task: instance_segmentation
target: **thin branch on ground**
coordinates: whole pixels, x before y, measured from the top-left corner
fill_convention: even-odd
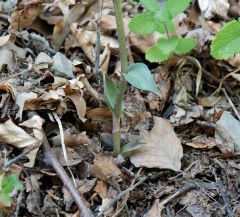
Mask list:
[[[170,196],[166,198],[166,199],[159,203],[159,207],[163,207],[174,199],[178,197],[178,196],[191,190],[195,188],[196,186],[197,185],[193,182],[187,182],[184,186],[184,187],[180,189],[176,192]]]
[[[57,173],[64,185],[67,189],[68,190],[79,209],[81,214],[81,217],[94,217],[90,210],[86,205],[83,198],[81,196],[79,192],[66,172],[63,167],[58,160],[55,155],[52,151],[50,147],[49,143],[47,139],[44,131],[42,129],[43,138],[43,142],[42,146],[43,148],[44,154],[46,158],[50,163],[53,168]]]
[[[99,216],[100,216],[105,212],[107,211],[109,207],[113,205],[126,194],[134,189],[138,186],[142,184],[147,178],[148,177],[144,177],[142,178],[135,184],[131,186],[127,189],[123,191],[110,201],[109,201],[105,207],[98,215]]]
[[[6,160],[4,163],[4,166],[5,168],[10,166],[19,160],[23,157],[27,155],[30,152],[35,149],[40,147],[41,143],[37,142],[33,144],[28,146],[27,147],[23,149],[22,153],[20,154],[14,158],[10,160]]]
[[[228,217],[233,217],[232,210],[232,209],[228,202],[227,196],[225,192],[226,192],[226,190],[220,178],[218,177],[217,176],[217,175],[214,169],[213,168],[212,172],[215,178],[216,183],[220,192],[220,196],[222,197],[224,203],[224,207],[226,211]]]

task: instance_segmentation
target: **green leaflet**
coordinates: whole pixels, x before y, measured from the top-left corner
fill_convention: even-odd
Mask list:
[[[104,75],[103,77],[104,87],[104,96],[109,107],[113,112],[114,105],[115,107],[116,100],[118,93],[118,89],[115,83],[110,79],[108,75]]]
[[[180,55],[183,54],[184,54],[192,50],[196,45],[197,41],[195,39],[191,38],[179,38],[178,41],[177,48],[176,46],[175,53]]]
[[[156,29],[157,28],[157,24],[155,23],[154,14],[155,13],[149,12],[145,13],[143,13],[136,16],[130,21],[129,26],[130,30],[135,33],[141,35],[145,35],[153,33]]]
[[[171,53],[182,54],[189,52],[190,50],[194,48],[196,44],[196,40],[191,38],[184,38],[172,37],[168,39],[163,38],[159,39],[155,46],[150,47],[146,54],[146,59],[150,61],[151,62],[161,62],[166,60],[170,57]]]
[[[156,11],[160,10],[160,4],[155,0],[140,0],[141,3],[143,7],[152,12],[158,12]]]
[[[159,21],[160,22],[156,22],[157,25],[156,30],[158,32],[162,34],[163,34],[167,32],[173,32],[175,29],[175,27],[172,21],[168,21],[165,23],[163,23]]]
[[[224,25],[220,31],[212,42],[211,47],[211,55],[216,59],[227,59],[232,56],[240,52],[240,45],[239,47],[240,41],[240,22],[236,20],[234,20]]]
[[[3,175],[2,183],[0,193],[0,197],[2,198],[3,202],[7,204],[11,202],[11,198],[10,195],[14,190],[15,189],[19,190],[23,189],[23,185],[22,184],[18,179],[18,177],[16,173],[14,173],[9,176],[7,176]]]
[[[155,82],[150,71],[146,65],[142,63],[134,63],[129,66],[127,72],[123,74],[125,78],[130,84],[139,89],[153,92],[154,93],[159,96],[160,96],[160,94],[158,90]]]
[[[164,6],[168,11],[171,17],[171,19],[175,17],[177,15],[185,11],[188,7],[190,3],[190,0],[168,0],[164,5]]]

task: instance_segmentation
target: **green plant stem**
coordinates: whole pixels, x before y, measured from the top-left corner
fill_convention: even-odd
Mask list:
[[[113,138],[114,151],[115,155],[120,153],[121,143],[121,130],[120,123],[122,111],[122,104],[127,84],[127,81],[122,76],[119,87],[119,91],[114,108],[113,115],[113,130],[112,128]],[[126,73],[128,66],[127,52],[127,48],[124,29],[123,19],[121,3],[121,0],[113,0],[115,15],[117,27],[119,45],[120,55],[121,67],[121,71],[122,73]]]

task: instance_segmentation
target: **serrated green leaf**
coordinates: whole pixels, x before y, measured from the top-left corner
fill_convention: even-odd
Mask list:
[[[141,3],[143,7],[152,12],[158,12],[156,11],[160,10],[160,4],[155,0],[140,0]]]
[[[177,15],[183,12],[187,9],[189,5],[191,0],[168,0],[164,5],[164,6],[168,11],[171,16],[171,19],[175,17]]]
[[[192,50],[196,45],[197,41],[195,39],[191,38],[178,38],[178,42],[177,46],[175,50],[175,53],[180,55],[183,54],[184,54]]]
[[[176,37],[172,37],[168,39],[164,38],[160,38],[157,42],[157,46],[159,46],[159,47],[162,52],[162,53],[167,55],[171,53],[173,51],[174,51],[178,43],[178,38]]]
[[[239,47],[240,41],[240,22],[236,20],[234,20],[224,25],[220,31],[212,42],[211,47],[211,55],[216,59],[227,59],[232,56],[240,52],[240,45]]]
[[[175,30],[175,26],[172,21],[169,21],[165,23],[160,22],[156,22],[157,26],[156,31],[162,34],[164,34],[168,32],[173,32]]]
[[[149,12],[145,13],[143,13],[136,16],[132,18],[130,22],[129,23],[129,29],[133,32],[140,35],[145,35],[153,33],[156,30],[157,24],[155,23],[154,14],[155,13]]]
[[[167,60],[172,52],[174,51],[176,47],[178,42],[178,38],[177,37],[173,37],[169,39],[161,38],[158,41],[153,47],[149,48],[149,49],[146,54],[146,59],[150,61],[151,62],[161,62]]]
[[[105,75],[103,76],[104,88],[104,96],[109,107],[113,112],[114,105],[115,107],[116,100],[118,93],[118,89],[116,85],[109,77],[110,76]]]
[[[130,84],[139,89],[153,92],[154,93],[159,96],[160,96],[160,94],[158,90],[155,82],[150,71],[146,65],[142,63],[134,63],[129,66],[127,72],[123,74],[125,78]]]
[[[156,43],[156,45],[149,48],[146,53],[145,57],[148,61],[153,62],[160,62],[164,61],[168,59],[170,55],[169,54],[167,55],[163,53],[158,45]]]
[[[155,13],[154,18],[159,21],[164,23],[170,21],[172,19],[171,15],[166,7],[162,7],[159,11]]]

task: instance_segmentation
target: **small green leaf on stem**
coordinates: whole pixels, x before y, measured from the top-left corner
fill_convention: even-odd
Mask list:
[[[150,91],[159,96],[160,96],[160,94],[158,90],[155,82],[150,71],[146,65],[142,63],[134,63],[129,66],[127,72],[123,74],[125,78],[130,84],[139,89],[143,90]]]
[[[191,38],[178,38],[178,42],[177,46],[175,50],[175,53],[180,55],[183,54],[187,53],[188,52],[193,49],[196,45],[197,41],[195,39]]]
[[[141,35],[145,35],[153,33],[156,29],[157,25],[156,25],[154,17],[154,13],[150,12],[146,12],[148,13],[143,13],[136,16],[132,18],[132,19],[129,23],[129,27],[131,31],[137,34]]]
[[[164,5],[164,6],[168,11],[171,17],[171,19],[175,17],[177,15],[183,12],[187,9],[189,5],[191,0],[168,0]]]
[[[172,52],[174,51],[177,46],[178,42],[178,38],[177,37],[173,37],[168,39],[162,38],[159,39],[156,45],[155,45],[150,48],[149,49],[146,54],[146,59],[150,61],[151,62],[161,62],[167,60]]]
[[[110,79],[108,75],[104,75],[103,77],[104,87],[104,96],[109,107],[113,112],[114,105],[115,107],[116,100],[118,93],[118,89],[115,83]]]
[[[155,0],[140,0],[141,3],[143,7],[152,12],[158,12],[156,11],[160,10],[160,4]]]

